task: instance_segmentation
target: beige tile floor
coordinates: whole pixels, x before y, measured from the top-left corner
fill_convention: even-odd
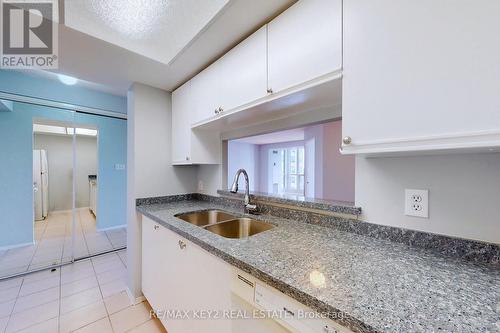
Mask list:
[[[47,270],[28,274],[24,276],[0,281],[0,333],[20,332],[49,333],[84,332],[101,333],[142,332],[146,333],[166,332],[157,319],[151,319],[150,312],[150,306],[145,302],[135,305],[131,305],[125,289],[126,263],[126,250],[87,259],[59,268],[55,271]]]
[[[71,261],[72,241],[72,218],[71,211],[61,211],[59,212],[51,212],[45,220],[35,222],[34,232],[35,244],[12,249],[0,252],[0,277],[6,276],[47,267]],[[126,247],[126,228],[122,228],[105,231],[96,231],[96,219],[87,208],[77,209],[76,215],[75,250],[75,258],[80,258],[116,249]]]

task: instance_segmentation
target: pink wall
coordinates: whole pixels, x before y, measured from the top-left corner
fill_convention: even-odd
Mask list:
[[[315,166],[314,170],[315,186],[315,197],[330,200],[354,202],[355,176],[355,160],[353,156],[341,155],[339,151],[342,137],[342,121],[337,121],[304,128],[305,139],[314,138],[315,142]],[[269,192],[268,176],[269,172],[268,153],[270,149],[296,146],[304,143],[304,141],[287,142],[263,145],[259,145],[230,141],[228,148],[228,185],[231,184],[235,171],[242,167],[247,169],[251,180],[250,185],[252,191]],[[239,186],[243,186],[242,179]]]
[[[324,129],[323,134],[323,195],[323,199],[354,202],[355,176],[355,161],[354,156],[340,154],[339,149],[341,145],[342,135],[342,120],[328,123],[322,125]]]

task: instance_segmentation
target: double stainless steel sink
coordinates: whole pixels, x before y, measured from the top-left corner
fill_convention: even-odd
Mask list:
[[[241,239],[246,238],[259,233],[274,228],[271,224],[249,218],[241,218],[220,210],[208,210],[204,211],[175,215],[179,218],[187,222],[201,227],[211,232],[226,238]]]

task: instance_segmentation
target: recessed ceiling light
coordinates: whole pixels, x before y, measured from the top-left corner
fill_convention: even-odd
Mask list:
[[[168,0],[90,0],[91,9],[100,17],[102,21],[112,29],[133,39],[141,39],[147,36],[153,32],[158,28],[158,24],[161,18],[167,13]]]
[[[61,74],[58,74],[58,79],[63,83],[67,85],[75,85],[78,81],[79,80],[73,77]]]

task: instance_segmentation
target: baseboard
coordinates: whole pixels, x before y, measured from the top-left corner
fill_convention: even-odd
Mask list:
[[[135,305],[140,303],[146,300],[146,299],[144,295],[138,296],[140,297],[135,297],[132,293],[128,287],[127,286],[126,291],[128,296],[131,303],[131,304]]]
[[[125,228],[128,226],[125,224],[120,225],[106,228],[97,228],[96,230],[99,232],[114,230],[115,229]]]
[[[20,244],[6,246],[0,247],[0,251],[3,251],[17,248],[27,246],[34,245],[34,241]]]

